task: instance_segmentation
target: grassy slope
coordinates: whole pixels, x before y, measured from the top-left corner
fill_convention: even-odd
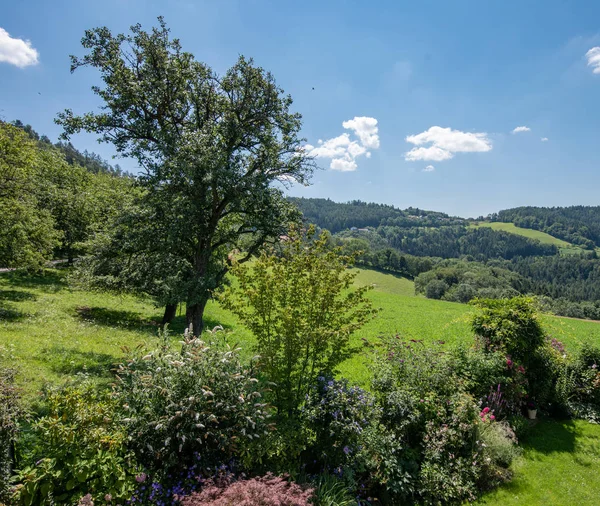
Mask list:
[[[123,357],[121,347],[148,343],[157,333],[161,312],[148,301],[128,296],[120,297],[104,294],[71,290],[64,279],[64,272],[49,269],[43,277],[24,279],[14,273],[0,274],[0,358],[13,356],[22,369],[21,381],[27,393],[33,395],[45,381],[56,382],[84,370],[101,378],[110,378],[110,366]],[[426,341],[443,340],[450,346],[472,339],[467,317],[473,309],[466,305],[415,297],[413,283],[405,279],[369,270],[361,270],[356,279],[357,284],[374,284],[375,288],[369,294],[375,306],[382,309],[379,315],[354,336],[353,345],[362,346],[362,337],[375,344],[378,337],[399,334],[407,338],[422,339]],[[544,322],[550,333],[572,348],[578,347],[585,339],[600,342],[600,323],[544,316]],[[211,301],[206,312],[208,329],[220,323],[227,329],[235,329],[230,339],[241,344],[245,353],[252,354],[253,336],[241,326],[233,315]],[[368,357],[366,353],[356,356],[341,366],[341,373],[365,385],[368,381]],[[183,317],[177,317],[171,328],[175,343],[184,327]]]
[[[583,251],[581,248],[570,243],[552,236],[544,232],[536,230],[523,228],[515,226],[513,223],[493,222],[479,222],[478,224],[470,225],[474,228],[481,227],[488,227],[493,229],[524,236],[532,239],[536,239],[545,244],[552,244],[557,246],[562,254],[568,254],[579,253]]]
[[[0,357],[16,363],[21,367],[20,381],[31,400],[44,381],[56,383],[84,370],[109,382],[111,365],[122,358],[121,345],[132,346],[150,342],[157,333],[157,326],[153,321],[160,320],[161,314],[150,302],[130,297],[121,297],[70,290],[64,280],[64,273],[50,269],[43,278],[25,280],[13,273],[0,274]],[[481,503],[497,505],[526,504],[569,504],[574,500],[583,505],[595,505],[600,494],[600,482],[596,477],[600,471],[600,427],[581,422],[547,422],[538,423],[525,445],[524,456],[515,464],[515,480],[483,498]],[[362,344],[361,337],[375,343],[378,336],[397,333],[410,338],[418,338],[426,341],[443,340],[450,346],[471,341],[468,320],[470,306],[415,297],[411,281],[372,271],[359,272],[356,283],[377,285],[369,295],[382,312],[355,336],[353,342],[358,345]],[[570,349],[576,347],[585,339],[600,343],[600,323],[544,316],[542,321],[552,335],[564,341]],[[227,328],[235,328],[232,338],[244,345],[247,353],[251,353],[252,336],[242,328],[233,316],[213,302],[207,308],[207,323],[209,327],[221,323]],[[367,354],[359,354],[342,366],[342,374],[360,383],[367,384],[369,375]],[[182,317],[178,317],[172,326],[174,343],[184,326]]]

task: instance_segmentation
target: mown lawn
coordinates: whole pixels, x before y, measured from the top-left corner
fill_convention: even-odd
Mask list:
[[[478,504],[505,506],[518,505],[543,505],[547,506],[560,505],[597,506],[600,502],[600,426],[577,420],[558,421],[542,420],[533,428],[531,433],[522,443],[524,453],[513,465],[514,475],[512,481],[488,494],[481,499]]]

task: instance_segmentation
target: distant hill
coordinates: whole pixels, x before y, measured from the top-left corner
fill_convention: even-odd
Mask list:
[[[518,227],[542,231],[550,235],[590,250],[600,245],[600,206],[550,207],[552,208],[527,206],[499,211],[488,216],[489,221],[512,223]]]
[[[453,217],[441,212],[427,211],[410,207],[404,210],[389,205],[373,203],[368,203],[357,200],[344,203],[337,203],[329,199],[313,198],[299,198],[289,197],[288,200],[296,204],[303,214],[307,222],[313,223],[334,233],[353,228],[377,227],[385,225],[403,227],[434,227],[454,225],[463,225],[467,222],[463,218]]]
[[[470,228],[474,228],[487,227],[497,231],[501,231],[518,235],[539,241],[543,244],[545,244],[557,246],[561,254],[577,254],[582,253],[583,250],[581,246],[577,246],[563,240],[541,231],[537,230],[518,227],[512,223],[498,222],[488,222],[485,221],[472,224]]]
[[[20,120],[16,120],[11,123],[26,132],[31,139],[36,141],[41,148],[51,146],[53,146],[62,152],[64,158],[68,164],[83,167],[90,172],[95,174],[102,173],[110,174],[120,176],[128,176],[129,174],[123,171],[118,164],[112,165],[105,160],[98,154],[84,150],[82,153],[69,142],[59,142],[52,144],[51,140],[45,135],[41,135],[33,129],[31,125],[25,124]]]

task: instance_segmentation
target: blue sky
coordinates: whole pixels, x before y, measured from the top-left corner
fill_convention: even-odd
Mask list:
[[[34,0],[3,5],[0,29],[0,115],[6,120],[20,119],[55,141],[61,131],[53,122],[56,113],[68,107],[81,114],[99,105],[89,88],[100,81],[92,69],[69,74],[69,54],[84,54],[79,42],[86,28],[106,25],[117,33],[137,22],[150,29],[158,15],[164,15],[173,35],[181,39],[183,48],[222,73],[242,54],[253,57],[256,63],[274,73],[279,85],[294,98],[294,107],[304,118],[303,133],[322,167],[308,188],[294,186],[290,194],[344,201],[356,199],[437,210],[463,216],[476,216],[519,205],[600,205],[600,2],[563,0],[484,2],[459,1],[379,2],[339,1],[301,2],[156,0],[48,1]],[[71,139],[76,146],[110,158],[114,152],[109,145],[98,145],[91,135],[79,135]],[[135,172],[134,162],[119,160],[121,166]]]

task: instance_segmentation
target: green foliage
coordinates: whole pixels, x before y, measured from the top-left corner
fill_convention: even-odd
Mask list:
[[[239,263],[232,269],[237,281],[222,296],[223,305],[233,311],[256,337],[261,370],[267,379],[276,384],[273,395],[274,402],[280,413],[292,414],[301,404],[319,375],[333,374],[340,364],[350,356],[350,335],[364,325],[376,312],[365,295],[370,287],[366,286],[350,289],[356,275],[347,269],[352,260],[327,247],[328,236],[324,233],[314,240],[312,227],[305,241],[297,230],[291,229],[288,241],[283,243],[281,255],[263,253],[251,267]]]
[[[485,406],[495,405],[494,414],[497,419],[513,414],[520,414],[524,398],[527,393],[527,379],[525,375],[525,370],[506,357],[505,353],[501,351],[487,352],[477,349],[460,347],[450,353],[452,368],[458,377],[462,388]]]
[[[113,143],[119,155],[133,157],[146,172],[137,181],[146,192],[140,197],[137,210],[117,228],[103,261],[138,263],[137,275],[124,280],[132,291],[149,284],[148,279],[162,279],[166,286],[152,296],[168,295],[168,300],[159,297],[159,302],[171,305],[186,301],[187,321],[197,333],[201,333],[205,306],[213,291],[221,285],[229,268],[229,253],[234,249],[245,251],[249,259],[267,239],[278,238],[298,216],[294,208],[271,183],[291,178],[303,185],[309,180],[314,164],[302,148],[301,115],[291,112],[292,99],[277,86],[272,75],[242,56],[222,77],[183,50],[178,39],[172,39],[163,19],[159,17],[159,26],[146,33],[139,24],[132,26],[130,34],[114,35],[105,27],[86,31],[82,44],[88,52],[82,58],[72,57],[72,70],[88,66],[98,70],[105,86],[92,88],[104,103],[101,112],[78,115],[67,109],[56,121],[65,127],[64,138],[82,130],[98,134],[100,141]]]
[[[233,457],[242,456],[251,442],[262,437],[268,429],[269,412],[251,372],[240,363],[238,349],[220,345],[215,337],[211,343],[188,337],[183,341],[179,352],[172,352],[166,340],[159,349],[146,354],[139,351],[117,369],[116,399],[124,411],[124,423],[128,436],[128,445],[148,470],[164,475],[171,471],[178,471],[192,465],[198,458],[203,469],[221,465]]]
[[[519,227],[543,231],[550,235],[584,247],[592,250],[595,245],[600,245],[600,228],[599,223],[600,207],[584,206],[559,207],[549,208],[528,206],[515,208],[501,211],[490,216],[493,221],[511,222]]]
[[[386,491],[392,502],[435,504],[474,499],[482,485],[498,474],[498,468],[505,468],[510,454],[503,445],[512,445],[515,441],[498,441],[496,450],[486,450],[480,434],[496,421],[482,416],[474,398],[465,391],[460,376],[455,372],[456,359],[445,354],[442,349],[425,347],[419,342],[394,339],[387,342],[386,354],[376,363],[372,388],[382,410],[380,423],[366,430],[362,457],[372,476]],[[509,439],[509,433],[496,432],[499,439]]]
[[[485,468],[484,478],[485,482],[481,483],[481,487],[485,489],[489,489],[493,488],[499,484],[508,480],[510,476],[508,469],[512,462],[521,455],[521,451],[517,444],[517,438],[514,431],[508,422],[499,422],[489,423],[479,423],[479,431],[478,438],[481,443],[481,453],[478,457]],[[518,424],[526,420],[520,416]]]
[[[125,448],[126,434],[120,417],[118,404],[107,395],[99,392],[87,381],[77,385],[49,391],[45,401],[47,414],[35,421],[31,429],[33,434],[32,447],[28,449],[30,463],[19,471],[19,479],[22,483],[17,491],[20,504],[28,506],[60,504],[71,505],[87,494],[91,494],[93,500],[104,501],[108,494],[116,501],[129,499],[135,487],[135,475],[139,468],[130,452]]]
[[[13,451],[18,429],[18,419],[21,413],[20,399],[18,390],[15,385],[15,370],[6,368],[0,363],[0,504],[9,502],[11,488],[10,484],[12,472],[13,456]]]
[[[425,293],[427,298],[436,299],[442,299],[449,287],[447,283],[443,280],[435,279],[428,283],[425,289]]]
[[[446,260],[437,264],[432,270],[422,273],[415,278],[415,293],[424,293],[427,297],[465,303],[477,297],[484,298],[503,298],[512,297],[526,290],[527,282],[524,278],[506,269],[482,265],[476,262],[469,262],[460,260]]]
[[[586,342],[574,356],[566,358],[557,368],[556,393],[556,402],[572,415],[578,418],[582,418],[600,424],[600,348]]]
[[[369,393],[360,388],[348,385],[347,380],[337,380],[320,376],[311,389],[304,404],[301,409],[301,420],[310,431],[314,434],[313,445],[307,449],[306,460],[314,471],[322,472],[326,470],[332,471],[339,466],[351,468],[360,449],[362,442],[362,433],[370,424],[375,423],[379,415],[379,411]]]
[[[52,256],[53,248],[59,244],[60,234],[54,229],[52,215],[46,210],[39,207],[37,191],[40,183],[38,179],[40,164],[39,154],[35,145],[21,129],[0,121],[0,267],[24,267],[38,269]]]
[[[484,350],[491,351],[500,350],[505,352],[512,360],[525,365],[526,369],[535,351],[543,345],[545,334],[536,313],[535,303],[533,299],[524,297],[517,297],[507,300],[476,300],[473,304],[481,310],[471,319],[471,325]]]
[[[315,506],[356,506],[357,502],[350,492],[345,482],[334,475],[326,473],[321,473],[314,484],[315,488],[314,494],[312,498],[312,504]]]

